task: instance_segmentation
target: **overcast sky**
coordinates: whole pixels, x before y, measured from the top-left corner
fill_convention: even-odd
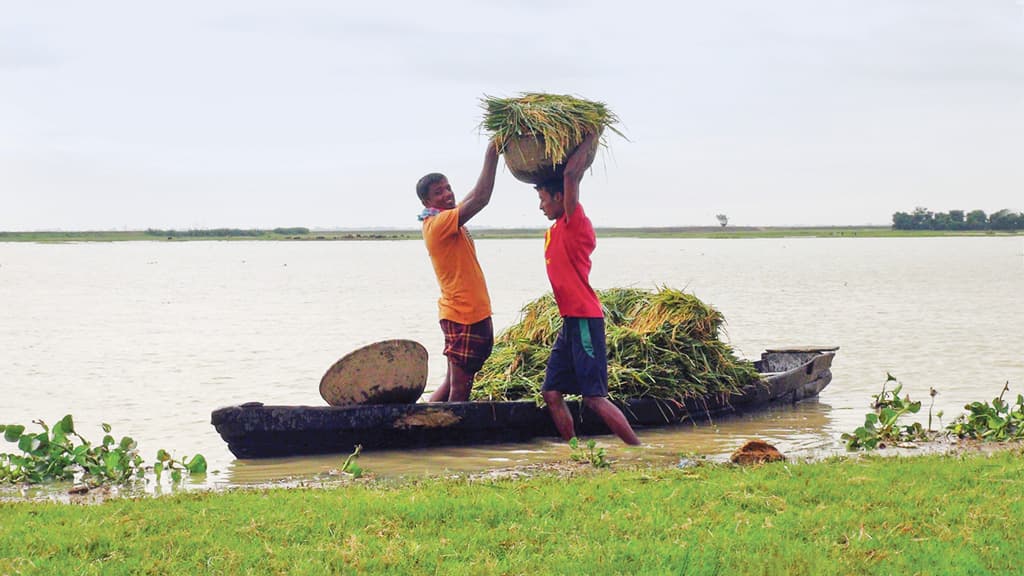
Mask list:
[[[581,198],[596,226],[716,225],[715,214],[725,213],[735,225],[823,225],[890,224],[893,211],[1024,208],[1024,4],[1019,0],[588,1],[282,2],[40,2],[0,0],[0,230],[251,227],[299,226],[332,228],[417,227],[414,182],[427,171],[446,172],[459,198],[473,185],[481,167],[486,138],[478,129],[481,96],[514,96],[523,91],[563,93],[605,102],[620,118],[629,141],[613,136],[582,184]],[[492,204],[473,220],[474,226],[545,226],[534,191],[500,167]]]

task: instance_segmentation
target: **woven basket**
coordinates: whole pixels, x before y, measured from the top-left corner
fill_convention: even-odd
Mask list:
[[[506,144],[504,155],[506,165],[514,177],[522,182],[534,185],[539,185],[549,180],[561,178],[565,167],[565,161],[555,165],[545,153],[545,142],[542,135],[526,134],[509,139]],[[588,156],[585,168],[589,168],[595,157],[599,139],[596,138]]]

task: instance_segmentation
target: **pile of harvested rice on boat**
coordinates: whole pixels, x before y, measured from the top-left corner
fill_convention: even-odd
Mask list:
[[[658,291],[618,288],[596,292],[604,308],[608,363],[609,397],[622,399],[642,397],[677,400],[736,391],[760,378],[751,362],[737,357],[731,347],[718,338],[725,319],[717,310],[690,294],[663,286]],[[493,353],[477,376],[473,390],[473,400],[510,400],[533,399],[539,402],[546,363],[562,322],[554,298],[549,294],[523,307],[520,321],[502,332],[496,340]]]

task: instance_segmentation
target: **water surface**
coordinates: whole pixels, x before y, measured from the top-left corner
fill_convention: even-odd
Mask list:
[[[23,423],[39,418],[52,422],[71,412],[84,436],[99,439],[101,421],[138,440],[148,461],[160,447],[179,455],[203,453],[211,464],[206,485],[241,484],[314,475],[340,466],[339,456],[247,461],[235,460],[208,421],[216,407],[245,402],[322,405],[317,383],[332,362],[358,346],[393,337],[422,341],[430,353],[430,389],[443,377],[442,337],[436,321],[437,286],[421,241],[359,242],[138,242],[47,245],[0,243],[0,422]],[[641,432],[644,448],[630,450],[609,436],[598,439],[614,459],[671,462],[688,452],[724,456],[751,437],[767,439],[793,455],[840,451],[839,435],[861,425],[868,403],[890,371],[915,399],[927,400],[929,387],[939,390],[935,406],[947,423],[970,400],[991,400],[1008,380],[1014,395],[1024,389],[1024,238],[992,238],[599,239],[592,278],[595,288],[672,286],[689,290],[725,314],[729,340],[742,355],[755,359],[766,346],[839,345],[832,383],[815,402],[694,426]],[[363,454],[362,467],[380,476],[474,471],[567,459],[566,445],[544,439],[524,444]],[[547,291],[541,240],[478,240],[478,253],[492,293],[496,330],[514,322],[522,305]]]

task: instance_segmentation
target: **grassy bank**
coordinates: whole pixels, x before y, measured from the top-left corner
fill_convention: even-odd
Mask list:
[[[0,504],[0,574],[280,573],[285,574],[386,573],[500,574],[944,574],[1019,573],[1024,551],[1016,522],[1024,512],[1024,462],[1018,449],[986,455],[854,459],[745,468],[722,466],[607,472],[584,467],[573,476],[544,475],[524,480],[429,480],[395,487],[369,483],[333,489],[264,490],[111,501],[95,506],[28,503]]]
[[[207,234],[196,236],[168,235],[154,235],[141,231],[66,231],[0,232],[0,242],[33,242],[46,243],[79,242],[225,240],[232,241],[340,241],[391,240],[417,240],[421,238],[419,229],[399,229],[395,230],[362,230],[314,231],[304,234],[282,234],[266,231],[251,235],[226,235]],[[598,237],[665,238],[773,238],[796,237],[907,237],[1024,235],[1024,231],[1015,232],[967,231],[898,231],[886,226],[872,227],[726,227],[596,228]],[[489,239],[537,238],[543,236],[544,230],[540,228],[499,229],[495,228],[473,228],[474,238]]]

